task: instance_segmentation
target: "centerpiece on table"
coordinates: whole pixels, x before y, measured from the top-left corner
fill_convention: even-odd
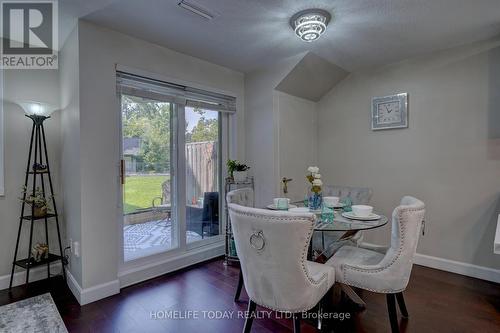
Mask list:
[[[323,184],[321,179],[321,175],[318,167],[310,166],[307,170],[308,172],[307,179],[311,185],[310,192],[308,199],[308,206],[310,210],[317,210],[321,208],[322,200],[322,186]]]

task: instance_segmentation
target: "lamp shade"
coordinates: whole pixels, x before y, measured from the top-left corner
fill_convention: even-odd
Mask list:
[[[57,108],[58,107],[45,103],[41,102],[29,101],[25,101],[17,103],[23,108],[23,109],[26,115],[32,115],[43,116],[47,117],[54,112]]]

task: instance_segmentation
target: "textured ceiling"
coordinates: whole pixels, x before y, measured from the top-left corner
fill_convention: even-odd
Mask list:
[[[62,47],[68,36],[76,25],[77,19],[103,8],[115,1],[120,1],[118,0],[84,0],[86,1],[78,0],[58,0],[59,18],[59,47]]]
[[[115,0],[82,17],[87,20],[167,47],[215,63],[245,72],[306,51],[311,51],[325,59],[349,71],[370,66],[387,64],[430,52],[496,36],[500,33],[500,0],[305,0],[301,1],[283,0],[189,0],[217,14],[210,22],[176,6],[179,0]],[[296,11],[317,6],[333,13],[333,19],[324,35],[314,43],[304,43],[294,35],[287,21]],[[84,5],[86,1],[72,1]]]

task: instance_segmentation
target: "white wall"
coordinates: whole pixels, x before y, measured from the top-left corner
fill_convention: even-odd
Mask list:
[[[79,24],[80,112],[80,159],[81,181],[81,230],[82,276],[81,287],[86,288],[116,280],[119,261],[119,236],[118,222],[120,217],[117,208],[119,197],[118,175],[119,157],[119,108],[116,97],[115,65],[118,64],[157,74],[196,86],[200,86],[237,96],[238,119],[237,124],[237,148],[233,151],[244,151],[243,100],[244,85],[243,74],[220,66],[216,65],[116,32],[82,21]]]
[[[62,198],[64,203],[63,219],[67,227],[67,236],[64,243],[69,244],[68,239],[77,240],[81,240],[81,202],[80,139],[79,90],[78,28],[76,27],[69,35],[59,54],[60,103],[61,107],[61,182],[63,186]],[[82,276],[82,268],[81,257],[72,256],[68,268],[71,274],[81,286]]]
[[[500,260],[492,252],[495,223],[499,212],[500,170],[500,39],[449,50],[425,57],[374,70],[352,74],[320,101],[318,119],[319,164],[325,179],[334,184],[372,187],[374,191],[372,205],[388,216],[404,194],[414,195],[426,203],[426,235],[420,240],[418,253],[494,268],[500,268]],[[409,92],[409,129],[374,132],[370,130],[370,118],[371,98],[399,92]],[[388,227],[365,233],[367,241],[378,243],[388,242],[390,234]]]
[[[255,178],[255,203],[257,207],[267,205],[278,192],[279,176],[279,168],[277,162],[277,133],[278,109],[273,107],[275,88],[297,63],[303,58],[304,54],[300,54],[283,60],[270,67],[260,69],[245,75],[245,128],[246,160],[251,167],[251,173]]]
[[[4,70],[4,99],[3,104],[4,118],[5,160],[5,196],[0,196],[0,288],[7,287],[11,269],[19,223],[21,204],[18,198],[21,194],[21,189],[24,182],[32,121],[24,116],[24,112],[15,102],[30,100],[45,102],[54,105],[59,105],[58,80],[58,70]],[[56,195],[56,201],[61,209],[59,178],[60,169],[59,164],[59,147],[60,127],[59,112],[56,111],[49,120],[45,121],[45,127],[49,156]],[[27,257],[27,253],[29,233],[29,223],[24,223],[19,253],[22,258]],[[34,242],[45,242],[44,223],[37,223],[34,230]],[[49,222],[50,242],[56,254],[57,252],[57,240],[54,223]],[[61,226],[65,224],[61,220]]]
[[[307,166],[317,165],[317,103],[281,92],[276,91],[274,94],[274,108],[278,110],[278,118],[276,131],[278,135],[278,144],[277,148],[279,158],[277,162],[279,166],[278,183],[278,188],[276,193],[282,193],[282,188],[280,180],[285,177],[294,179],[288,185],[288,197],[295,201],[303,200],[309,189],[308,183],[305,177],[307,170]]]

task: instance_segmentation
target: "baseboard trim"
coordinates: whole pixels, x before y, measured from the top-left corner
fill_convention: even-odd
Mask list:
[[[151,263],[125,270],[119,272],[118,277],[120,281],[120,287],[122,288],[147,280],[196,264],[210,259],[218,257],[224,254],[224,244],[217,243],[205,246],[199,248],[177,256],[153,263]]]
[[[414,263],[423,266],[440,270],[475,278],[497,283],[500,283],[500,270],[482,266],[452,260],[433,256],[416,253],[414,259]],[[376,244],[365,242],[365,244],[373,246],[379,246]]]
[[[74,277],[69,270],[66,270],[67,280],[68,286],[79,303],[81,305],[89,304],[96,301],[119,293],[120,291],[120,283],[118,279],[105,283],[101,284],[88,288],[83,289],[78,283]]]
[[[66,275],[67,281],[66,281],[69,288],[79,303],[80,305],[81,303],[81,299],[82,289],[81,287],[76,280],[69,270],[70,269],[66,269]]]
[[[44,264],[44,266],[40,266],[30,269],[30,277],[29,282],[33,282],[45,279],[47,278],[47,268]],[[14,273],[13,283],[13,287],[25,284],[26,273],[26,269],[22,271],[19,271]],[[0,290],[8,289],[10,280],[10,274],[6,275],[0,276]],[[50,267],[52,275],[55,272],[59,272],[61,268],[61,262],[53,262]]]
[[[458,274],[471,277],[489,281],[497,283],[500,283],[500,270],[482,266],[480,266],[462,262],[432,256],[420,254],[417,253],[415,256],[415,264]]]
[[[224,252],[224,244],[213,244],[193,250],[188,253],[151,264],[137,267],[124,271],[120,272],[118,279],[89,288],[83,289],[68,269],[66,269],[67,281],[68,286],[81,306],[119,293],[121,288],[147,280],[155,277],[181,269],[200,262],[221,256]]]

